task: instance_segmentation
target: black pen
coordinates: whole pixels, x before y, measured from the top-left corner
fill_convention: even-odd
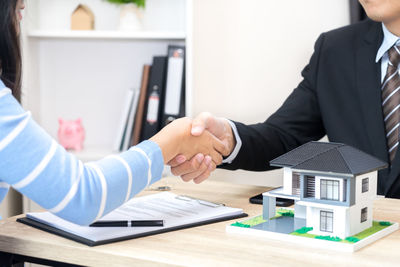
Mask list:
[[[130,220],[132,221],[126,220],[110,220],[108,221],[98,221],[91,224],[88,226],[95,227],[161,227],[165,224],[163,220]]]

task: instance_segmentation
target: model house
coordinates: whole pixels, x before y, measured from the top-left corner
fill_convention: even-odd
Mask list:
[[[336,236],[342,238],[354,235],[372,226],[372,211],[373,202],[376,197],[377,187],[377,170],[387,167],[386,163],[355,148],[339,143],[309,142],[271,161],[272,166],[284,167],[283,187],[267,192],[263,194],[263,217],[267,220],[275,216],[275,205],[277,197],[295,200],[294,212],[295,227],[301,228],[302,226],[313,227],[311,234]]]

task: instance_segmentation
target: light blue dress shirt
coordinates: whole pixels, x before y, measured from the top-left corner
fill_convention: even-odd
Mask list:
[[[387,71],[388,63],[389,65],[388,50],[394,45],[400,45],[400,37],[397,36],[390,32],[382,22],[382,27],[384,35],[384,38],[382,43],[377,53],[376,59],[376,63],[378,63],[381,58],[381,82],[383,82],[385,76]]]

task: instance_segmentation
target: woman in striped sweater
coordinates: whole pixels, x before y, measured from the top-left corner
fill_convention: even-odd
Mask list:
[[[21,56],[19,42],[19,23],[22,18],[21,11],[24,7],[23,0],[0,0],[0,200],[2,200],[11,186],[37,203],[60,217],[78,224],[87,225],[119,206],[146,187],[160,179],[164,164],[180,154],[189,159],[198,152],[210,155],[215,164],[220,164],[225,150],[224,145],[208,132],[199,137],[194,137],[190,134],[191,126],[191,119],[184,118],[174,121],[149,140],[145,141],[123,153],[107,157],[98,161],[84,164],[69,153],[54,140],[33,120],[30,112],[23,109],[19,103],[21,95]]]

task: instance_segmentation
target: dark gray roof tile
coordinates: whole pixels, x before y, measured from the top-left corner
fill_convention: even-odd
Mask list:
[[[358,174],[380,169],[385,168],[389,165],[388,164],[380,160],[375,157],[361,151],[353,147],[349,146],[343,146],[337,149],[341,154],[344,160],[349,163],[349,167],[352,174]]]
[[[296,169],[318,171],[339,173],[356,175],[387,167],[386,163],[366,153],[347,145],[338,143],[314,142],[309,142],[269,162],[272,166],[289,167]]]

